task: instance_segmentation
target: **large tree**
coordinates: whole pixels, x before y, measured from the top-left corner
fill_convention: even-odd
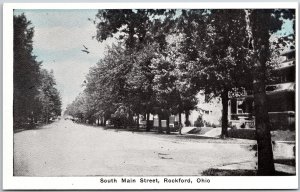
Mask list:
[[[166,35],[174,22],[173,17],[176,11],[172,10],[146,9],[129,10],[125,9],[123,10],[99,10],[97,16],[97,40],[101,42],[111,37],[115,36],[119,42],[124,42],[125,47],[124,58],[127,58],[127,67],[122,71],[127,80],[121,81],[120,84],[126,84],[127,91],[125,97],[127,96],[127,99],[123,99],[124,104],[131,109],[134,109],[137,116],[142,112],[147,118],[147,131],[151,130],[149,120],[150,113],[153,113],[153,98],[155,98],[153,88],[153,80],[154,76],[149,68],[153,54],[156,50],[150,52],[151,48],[151,44],[155,43],[159,45],[160,50],[164,49],[166,44]],[[130,86],[132,82],[136,82],[137,79],[145,81],[137,84],[141,86]],[[131,74],[137,75],[141,78],[137,78]],[[138,92],[139,94],[132,95]],[[135,98],[137,102],[133,100]]]
[[[36,124],[42,117],[47,123],[50,117],[59,116],[61,112],[61,100],[59,93],[55,87],[56,84],[54,79],[53,72],[49,72],[41,68],[41,62],[38,62],[33,54],[33,48],[32,41],[34,34],[34,29],[24,14],[14,16],[14,42],[13,46],[14,56],[13,61],[14,77],[14,91],[13,104],[14,126],[16,128],[31,123],[31,128],[35,122]]]
[[[266,75],[267,63],[270,59],[270,34],[271,34],[277,31],[282,28],[283,19],[294,19],[295,15],[295,10],[284,10],[262,9],[255,10],[245,10],[246,15],[245,19],[247,22],[247,31],[250,37],[249,44],[249,49],[252,54],[253,62],[253,86],[255,109],[255,119],[256,133],[258,149],[258,175],[273,175],[275,172],[274,164],[270,130],[271,130],[269,118],[267,108],[267,101],[265,88],[266,84]]]
[[[35,110],[36,95],[38,94],[38,87],[40,83],[40,78],[39,74],[40,66],[40,62],[37,62],[35,57],[32,52],[33,51],[32,40],[34,33],[34,29],[32,26],[30,21],[28,21],[24,14],[18,16],[14,16],[14,42],[13,40],[14,57],[13,61],[14,67],[14,106],[13,104],[14,112],[14,127],[18,126],[21,124],[27,123],[28,119],[29,118],[33,120],[33,113]]]
[[[188,68],[191,81],[194,85],[194,89],[204,91],[205,94],[211,97],[221,97],[223,109],[222,112],[222,137],[227,137],[228,117],[228,108],[229,94],[233,94],[242,91],[250,85],[251,79],[251,74],[246,79],[244,74],[249,74],[250,70],[248,56],[248,47],[245,47],[244,43],[247,36],[246,29],[245,14],[243,10],[224,10],[217,9],[213,10],[185,10],[180,19],[181,21],[179,25],[184,35],[185,40],[181,52],[186,55],[186,61]]]
[[[188,70],[185,69],[186,61],[183,56],[180,52],[182,40],[181,35],[178,34],[168,35],[168,38],[165,49],[157,53],[157,57],[152,60],[151,67],[154,75],[154,88],[157,102],[161,109],[161,111],[167,119],[167,133],[170,133],[169,121],[169,117],[171,114],[175,115],[179,114],[179,123],[181,128],[181,114],[184,112],[189,115],[189,111],[195,109],[197,102],[196,96],[197,90],[192,87],[190,81],[188,74]],[[188,125],[187,121],[185,125]]]

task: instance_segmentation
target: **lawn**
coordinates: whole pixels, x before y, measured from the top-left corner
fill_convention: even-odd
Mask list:
[[[249,129],[245,128],[243,129],[229,129],[228,132],[228,136],[232,138],[248,139],[252,140],[256,140],[256,136],[255,129]],[[295,131],[285,130],[277,130],[275,131],[271,131],[272,140],[275,141],[295,141]]]
[[[214,169],[209,169],[202,172],[203,177],[204,176],[257,176],[257,171],[255,170],[248,170],[242,169],[232,170]],[[290,174],[276,171],[275,173],[276,174],[271,176],[288,176],[292,174]]]

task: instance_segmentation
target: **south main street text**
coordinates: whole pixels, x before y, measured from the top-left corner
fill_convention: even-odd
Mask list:
[[[118,178],[100,178],[100,183],[108,183],[106,184],[113,183],[137,183],[139,180],[139,183],[155,183],[159,184],[161,180],[164,183],[188,183],[192,184],[194,179],[193,180],[190,178],[183,178],[177,177],[179,178],[165,178],[161,179],[155,178]],[[210,183],[210,179],[204,178],[196,178],[195,182],[196,181],[198,183]]]

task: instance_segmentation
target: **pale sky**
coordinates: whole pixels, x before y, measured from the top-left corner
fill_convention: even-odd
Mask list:
[[[87,10],[45,9],[27,10],[15,10],[14,14],[18,14],[25,13],[27,19],[31,21],[35,29],[35,32],[33,40],[34,55],[36,55],[38,61],[43,61],[42,67],[54,71],[54,75],[57,83],[57,87],[61,94],[62,100],[62,109],[65,110],[65,107],[72,102],[75,98],[83,89],[82,85],[86,75],[88,72],[90,67],[96,64],[99,59],[103,57],[106,45],[113,43],[112,39],[102,43],[100,43],[91,37],[96,34],[96,30],[95,26],[88,18],[94,19],[97,12],[97,10]],[[284,25],[284,30],[280,31],[283,34],[293,33],[292,25],[290,21],[286,21]],[[81,51],[84,44],[91,53],[87,54]],[[278,36],[281,33],[277,33]]]
[[[96,64],[99,59],[103,56],[106,45],[110,44],[112,40],[102,43],[101,43],[91,37],[96,34],[96,27],[88,18],[94,19],[97,12],[97,10],[49,10],[15,10],[15,14],[25,13],[27,19],[31,21],[35,29],[33,41],[33,52],[37,57],[37,61],[43,61],[42,66],[43,68],[54,71],[54,75],[57,83],[57,87],[61,94],[63,111],[67,105],[72,102],[75,98],[83,89],[82,85],[86,75],[88,72],[90,67]],[[83,44],[87,47],[91,54],[86,54],[80,50],[84,49]]]

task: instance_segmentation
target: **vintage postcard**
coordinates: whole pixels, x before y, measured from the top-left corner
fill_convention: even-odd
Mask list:
[[[200,189],[298,189],[298,122],[297,117],[298,91],[296,87],[298,79],[298,2],[240,3],[138,3],[27,4],[4,4],[3,87],[4,98],[3,105],[3,188],[28,190],[55,189]]]

